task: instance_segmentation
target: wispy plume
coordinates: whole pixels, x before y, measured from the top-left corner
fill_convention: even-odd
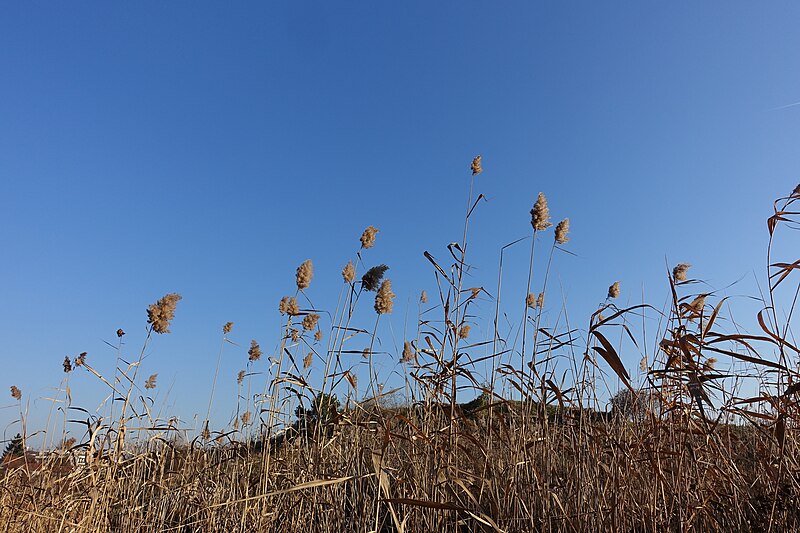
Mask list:
[[[621,289],[619,281],[615,281],[609,288],[607,298],[612,299],[617,299],[620,295]]]
[[[256,340],[251,340],[251,344],[248,351],[249,361],[253,362],[259,360],[263,354],[259,344]]]
[[[377,293],[374,306],[375,310],[378,314],[387,314],[392,312],[393,308],[395,295],[392,291],[391,281],[387,279],[383,281]]]
[[[178,293],[169,293],[160,299],[155,303],[149,306],[147,312],[148,318],[147,322],[152,326],[153,331],[160,334],[169,333],[170,322],[173,320],[177,304],[182,298]]]
[[[297,269],[296,274],[296,285],[299,290],[303,290],[309,287],[313,276],[313,265],[312,260],[308,259],[301,264]]]
[[[687,272],[692,265],[685,263],[679,263],[674,267],[673,272],[673,277],[675,281],[687,281]]]
[[[531,223],[534,229],[535,230],[540,231],[545,230],[551,226],[549,209],[547,200],[544,194],[540,192],[534,205],[530,212],[531,216]]]
[[[471,166],[472,175],[474,176],[481,173],[482,171],[481,155],[477,155],[472,161]]]
[[[376,266],[369,269],[362,277],[362,287],[368,291],[376,291],[385,273],[390,268],[386,265],[383,264]]]
[[[555,232],[555,242],[562,245],[569,241],[568,235],[570,227],[570,222],[567,217],[557,224]]]
[[[360,238],[361,245],[363,249],[368,249],[374,246],[377,234],[379,230],[373,226],[370,226],[365,229]]]

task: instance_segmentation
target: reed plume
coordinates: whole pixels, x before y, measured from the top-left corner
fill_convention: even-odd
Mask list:
[[[229,334],[232,330],[233,324],[232,322],[227,322],[223,327],[223,334],[225,335]]]
[[[378,314],[387,314],[392,312],[393,308],[395,295],[392,291],[391,281],[387,279],[383,281],[377,293],[374,306],[375,310]]]
[[[405,341],[401,359],[401,363],[408,363],[414,360],[415,351],[410,341]]]
[[[22,394],[21,390],[17,387],[15,386],[11,386],[10,389],[12,398],[16,400],[21,400]]]
[[[251,340],[251,344],[248,351],[249,361],[253,362],[259,360],[263,353],[260,346],[256,340]]]
[[[313,276],[313,265],[312,260],[308,259],[299,266],[296,271],[296,282],[298,290],[303,290],[309,287]]]
[[[152,325],[152,328],[156,333],[163,334],[170,332],[169,327],[171,321],[173,320],[177,304],[182,298],[178,293],[169,293],[160,299],[155,303],[150,305],[147,310],[148,318],[147,322]]]
[[[607,298],[614,299],[619,297],[620,295],[620,283],[619,281],[615,281],[609,288]]]
[[[63,369],[65,373],[70,373],[73,369],[71,361],[69,357],[70,356],[65,356],[63,363]]]
[[[80,367],[84,365],[87,356],[87,352],[83,352],[77,357],[76,357],[74,361],[75,367]]]
[[[427,292],[424,290],[423,289],[420,295],[420,302],[423,304],[427,303],[428,299]]]
[[[481,155],[477,155],[472,161],[471,166],[472,175],[474,176],[480,174],[482,171],[481,159]]]
[[[376,291],[385,273],[390,268],[386,265],[383,264],[376,266],[369,269],[362,277],[362,287],[368,291]]]
[[[353,264],[352,260],[347,263],[347,264],[342,271],[342,277],[346,283],[352,283],[355,278],[355,268]]]
[[[310,331],[316,328],[318,322],[320,318],[320,315],[311,313],[305,316],[302,322],[302,326],[304,330]]]
[[[569,218],[566,218],[557,224],[555,231],[555,242],[562,245],[569,241],[568,235],[570,227],[570,223]]]
[[[144,388],[150,390],[156,388],[156,383],[158,374],[156,373],[149,376],[145,383]]]
[[[367,249],[373,247],[376,239],[376,234],[380,231],[373,226],[370,226],[365,229],[360,238],[361,245],[363,249]]]
[[[686,275],[688,270],[692,265],[685,263],[679,263],[674,267],[673,272],[673,279],[676,281],[686,281],[687,277]]]
[[[540,192],[534,205],[530,212],[531,216],[531,224],[535,230],[540,231],[545,230],[551,226],[549,209],[547,200],[544,194]]]
[[[246,375],[245,370],[240,370],[237,375],[237,384],[240,385],[243,383],[243,380],[245,376]]]

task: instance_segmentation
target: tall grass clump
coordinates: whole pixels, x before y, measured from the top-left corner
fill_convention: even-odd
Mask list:
[[[115,372],[107,376],[95,369],[86,353],[63,359],[64,378],[53,406],[85,417],[52,417],[45,429],[29,433],[23,383],[9,384],[20,435],[6,444],[1,467],[0,522],[4,531],[408,531],[790,531],[800,528],[797,430],[800,423],[798,353],[792,327],[800,284],[797,275],[800,259],[779,257],[775,243],[798,227],[800,187],[775,202],[768,224],[765,288],[753,317],[735,315],[733,302],[693,275],[706,269],[679,262],[663,271],[669,305],[625,304],[625,280],[597,286],[598,307],[587,317],[573,317],[547,285],[552,273],[570,253],[570,219],[565,217],[549,232],[562,203],[537,193],[523,236],[500,248],[496,281],[481,283],[471,262],[470,226],[482,201],[483,160],[479,155],[471,161],[462,233],[443,250],[421,250],[420,260],[432,274],[420,287],[397,287],[387,275],[393,270],[382,261],[378,227],[369,225],[342,259],[339,296],[328,308],[314,303],[314,265],[309,258],[285,276],[286,295],[278,302],[273,331],[251,335],[274,343],[236,343],[232,322],[224,323],[205,416],[192,428],[165,412],[157,400],[158,375],[139,372],[148,346],[170,331],[181,296],[169,293],[146,308],[146,336],[140,349],[130,354],[119,329]],[[69,381],[76,372],[87,372],[107,390],[109,400],[92,412],[72,404]],[[395,348],[382,340],[403,305],[394,292],[420,294],[405,312],[416,317]],[[526,255],[524,286],[507,288],[508,251],[520,246]],[[215,397],[234,395],[236,408],[225,427],[212,427]],[[241,362],[235,378],[219,372],[223,352]],[[34,435],[45,436],[47,453],[32,454],[24,444]],[[638,371],[623,364],[639,360]]]

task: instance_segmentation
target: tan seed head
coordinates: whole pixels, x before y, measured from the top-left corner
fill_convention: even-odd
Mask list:
[[[481,159],[481,155],[477,155],[472,161],[471,166],[472,175],[474,176],[481,173],[482,172]]]
[[[367,249],[373,247],[376,239],[376,234],[380,231],[373,226],[370,226],[365,229],[360,238],[362,248]]]
[[[674,267],[673,272],[673,277],[675,281],[686,281],[687,277],[686,275],[688,270],[692,265],[685,263],[680,263]]]
[[[556,227],[555,234],[555,242],[562,245],[569,241],[568,235],[570,226],[570,222],[568,218],[564,218]]]
[[[342,277],[346,283],[352,283],[355,278],[355,268],[351,259],[342,271]]]
[[[375,310],[379,314],[386,314],[391,313],[393,309],[394,299],[396,295],[392,291],[391,281],[387,279],[383,281],[377,293],[374,306]]]
[[[178,293],[169,293],[160,299],[155,303],[150,305],[147,310],[148,318],[147,322],[152,325],[152,330],[160,334],[170,333],[169,327],[170,323],[173,319],[177,304],[182,298]]]
[[[253,362],[259,360],[263,354],[259,344],[256,340],[251,340],[251,345],[248,351],[249,361]]]
[[[534,229],[535,230],[540,231],[545,230],[551,226],[549,209],[545,195],[540,192],[534,205],[530,212],[531,216],[531,223]]]
[[[619,281],[615,281],[609,288],[607,298],[618,298],[620,295],[620,283]]]
[[[303,290],[309,287],[313,276],[313,265],[312,260],[308,259],[301,264],[297,269],[296,274],[296,282],[298,290]]]

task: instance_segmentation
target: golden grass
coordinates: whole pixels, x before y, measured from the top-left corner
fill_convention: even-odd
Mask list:
[[[482,195],[473,204],[471,188],[462,243],[450,245],[451,265],[443,265],[427,250],[437,288],[432,299],[422,290],[416,327],[408,330],[398,355],[404,384],[390,392],[372,363],[388,345],[379,336],[379,322],[395,305],[391,282],[383,279],[385,264],[366,269],[362,256],[374,247],[377,230],[371,225],[360,238],[361,245],[343,271],[342,297],[329,314],[315,309],[301,311],[295,297],[283,297],[278,308],[285,321],[267,377],[252,369],[263,353],[256,340],[249,346],[247,368],[236,375],[238,408],[228,427],[211,428],[208,415],[191,434],[170,416],[158,415],[147,391],[156,387],[156,373],[144,381],[137,378],[141,355],[130,364],[121,355],[115,376],[103,377],[81,356],[64,361],[63,401],[69,405],[69,372],[88,371],[115,397],[125,400],[121,411],[88,420],[85,433],[76,441],[59,434],[58,449],[43,462],[28,454],[7,454],[1,470],[0,525],[4,531],[303,531],[453,531],[788,531],[800,528],[800,451],[797,444],[800,383],[791,326],[797,284],[788,287],[799,262],[772,260],[772,243],[777,226],[795,227],[797,192],[778,200],[770,220],[769,287],[756,318],[758,331],[724,330],[726,298],[689,292],[688,264],[679,263],[668,277],[672,305],[665,312],[643,303],[622,309],[611,301],[621,294],[616,281],[582,330],[571,324],[566,308],[558,310],[559,321],[547,320],[544,297],[554,252],[567,243],[568,218],[558,224],[538,296],[528,288],[511,301],[526,300],[525,313],[511,330],[501,325],[502,252],[496,295],[481,287],[464,288],[469,218]],[[142,355],[153,333],[167,333],[180,296],[170,293],[147,309],[149,328]],[[541,192],[532,211],[533,241],[551,226],[548,202]],[[364,291],[375,291],[373,326],[359,327]],[[313,269],[310,259],[296,270],[297,291],[309,290]],[[367,398],[357,398],[359,364],[369,366]],[[634,380],[622,362],[622,351],[640,361],[640,375]],[[492,320],[493,330],[481,338],[470,328],[482,318]],[[479,317],[478,301],[493,298],[495,317]],[[11,397],[19,403],[21,427],[25,428],[21,389],[11,386]],[[755,382],[757,395],[748,397],[741,381]],[[484,171],[479,155],[471,164],[472,177]],[[223,325],[222,348],[228,343],[233,323]],[[660,327],[645,329],[646,317],[657,317]],[[615,386],[612,411],[602,408]],[[775,303],[789,297],[785,314]],[[330,320],[323,346],[322,325]],[[322,378],[310,383],[311,369]]]

